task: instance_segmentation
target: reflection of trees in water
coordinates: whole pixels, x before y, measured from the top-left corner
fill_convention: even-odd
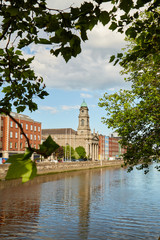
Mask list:
[[[19,236],[20,238],[20,234],[24,234],[26,231],[28,234],[28,227],[29,223],[32,226],[36,224],[36,220],[39,215],[40,199],[40,185],[36,185],[32,184],[28,185],[23,184],[16,186],[13,185],[14,181],[10,182],[11,186],[9,188],[9,180],[7,184],[8,186],[2,189],[2,185],[1,183],[0,198],[0,238],[4,240],[6,236],[12,238],[10,237]]]

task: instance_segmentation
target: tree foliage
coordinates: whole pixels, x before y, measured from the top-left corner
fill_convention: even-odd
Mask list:
[[[14,107],[18,113],[22,112],[27,108],[31,111],[35,111],[38,107],[34,100],[37,97],[42,99],[49,94],[45,91],[45,85],[42,77],[37,76],[31,66],[34,57],[26,59],[23,55],[24,48],[28,47],[32,44],[44,44],[50,47],[50,53],[56,56],[61,55],[67,63],[71,57],[76,57],[81,51],[81,42],[88,40],[87,33],[96,25],[101,22],[104,26],[108,24],[108,28],[113,31],[116,30],[121,33],[125,32],[127,36],[136,38],[139,37],[139,42],[132,51],[125,59],[125,64],[137,59],[139,55],[146,58],[151,51],[156,59],[157,48],[159,51],[159,26],[157,29],[157,24],[159,21],[159,13],[157,9],[159,6],[159,0],[135,0],[96,0],[88,2],[84,2],[78,7],[69,6],[69,9],[51,9],[47,7],[46,0],[21,0],[17,1],[7,0],[0,0],[0,15],[1,21],[0,26],[1,30],[0,37],[0,84],[3,94],[0,100],[0,112],[10,116],[10,113]],[[152,16],[148,16],[143,23],[139,18],[140,9],[146,9],[147,12],[152,12]],[[116,56],[112,56],[110,62],[115,60],[115,64],[122,59],[123,54],[120,53]],[[33,150],[29,144],[29,140],[22,129],[18,124],[28,143],[28,147],[32,153]],[[40,152],[45,155],[47,150],[42,151],[42,145],[40,149],[34,149],[35,152]],[[105,4],[109,4],[110,8],[104,8]]]
[[[64,149],[61,145],[55,152],[55,156],[59,159],[63,158],[64,156]]]
[[[107,112],[107,117],[103,119],[104,123],[116,130],[122,138],[121,141],[122,146],[128,150],[124,155],[124,166],[130,165],[129,171],[133,169],[133,166],[140,164],[137,169],[145,169],[145,173],[147,173],[149,164],[154,160],[159,162],[160,154],[160,81],[160,50],[155,41],[155,49],[150,48],[150,53],[144,56],[145,52],[141,54],[143,48],[142,39],[144,40],[149,35],[148,39],[152,45],[154,44],[153,40],[156,36],[158,39],[160,35],[156,34],[152,36],[151,35],[146,27],[146,32],[134,35],[128,39],[130,47],[123,58],[122,58],[120,63],[124,69],[122,73],[128,74],[130,76],[125,80],[131,82],[131,90],[120,90],[119,92],[109,95],[106,93],[100,101],[99,106],[104,107]],[[151,13],[146,12],[139,21],[145,23],[148,18],[152,19],[154,27],[160,30],[159,23],[155,17],[154,13],[150,12]],[[135,59],[135,48],[139,52]],[[144,47],[149,45],[147,42]],[[156,166],[159,171],[160,167]]]
[[[63,147],[64,151],[64,155],[66,161],[67,160],[74,158],[75,151],[74,151],[73,147],[69,146],[71,145],[67,145]]]
[[[78,146],[80,147],[76,147],[75,151],[77,152],[81,160],[82,159],[86,158],[86,152],[83,146]]]

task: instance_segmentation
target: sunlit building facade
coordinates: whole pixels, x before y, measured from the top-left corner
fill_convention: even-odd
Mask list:
[[[4,115],[0,115],[0,158],[5,159],[6,159],[11,155],[18,153],[23,153],[28,145],[27,144],[26,139],[22,133],[17,123],[16,123],[8,116]],[[41,142],[41,123],[35,121],[29,117],[23,114],[11,113],[12,117],[14,117],[17,121],[17,122],[21,124],[25,133],[29,140],[32,147],[37,148]]]

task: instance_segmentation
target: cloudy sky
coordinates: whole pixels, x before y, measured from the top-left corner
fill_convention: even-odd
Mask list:
[[[98,107],[99,98],[102,97],[105,92],[112,93],[127,86],[119,72],[121,70],[119,66],[113,66],[109,61],[110,56],[119,52],[125,45],[124,36],[118,33],[110,31],[110,30],[100,24],[88,33],[89,40],[82,44],[82,53],[76,58],[72,58],[67,64],[61,56],[57,58],[50,55],[49,51],[46,46],[30,46],[30,49],[25,49],[25,55],[35,54],[35,59],[33,65],[33,67],[37,75],[41,75],[44,79],[48,91],[50,95],[44,100],[36,100],[39,106],[39,110],[34,113],[29,113],[27,110],[25,113],[36,120],[42,122],[42,128],[72,128],[76,130],[78,126],[78,120],[79,108],[84,98],[89,108],[91,130],[95,129],[97,131],[101,134],[108,135],[113,131],[109,129],[101,122],[101,117],[105,115],[105,110]],[[81,0],[53,0],[47,0],[49,7],[63,9],[75,4],[72,6],[80,6],[78,5],[84,1]]]

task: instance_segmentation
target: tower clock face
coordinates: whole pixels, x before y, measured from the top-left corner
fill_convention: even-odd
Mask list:
[[[84,111],[85,110],[80,111],[83,113]]]

